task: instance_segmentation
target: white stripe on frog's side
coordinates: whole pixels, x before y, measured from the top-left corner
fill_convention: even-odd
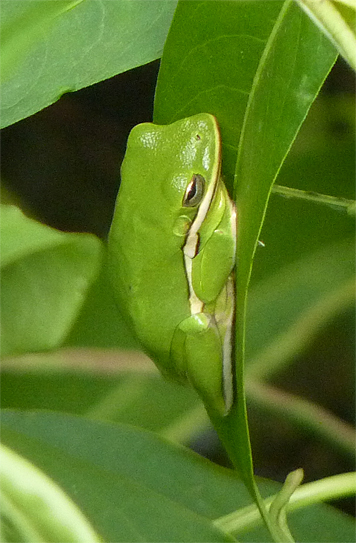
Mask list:
[[[202,312],[204,307],[204,303],[199,299],[194,290],[192,283],[192,273],[193,261],[191,257],[184,253],[184,259],[186,275],[188,281],[189,297],[190,312],[192,316],[193,315],[198,314]]]
[[[222,339],[222,368],[223,392],[225,407],[225,416],[229,413],[234,401],[234,360],[233,343],[235,308],[235,291],[234,280],[230,274],[226,284],[226,298],[231,300],[231,302],[226,301],[226,308],[231,307],[229,313],[224,315],[220,324],[224,332]],[[194,290],[192,283],[192,267],[193,259],[184,252],[184,258],[190,294],[189,300],[192,315],[204,312],[204,303],[199,299]],[[236,208],[234,203],[228,198],[226,203],[230,206],[231,224],[231,235],[235,242],[235,250],[236,248],[236,232],[237,228],[236,217]],[[197,244],[199,239],[196,233]],[[198,249],[198,245],[196,245],[196,250]]]
[[[225,323],[226,329],[223,344],[223,386],[225,406],[225,414],[228,414],[234,402],[234,378],[235,374],[234,367],[234,351],[233,346],[235,343],[233,335],[234,334],[235,312],[235,305],[236,301],[235,296],[235,285],[234,278],[230,276],[226,285],[226,296],[232,299],[231,311],[227,318]],[[237,225],[236,207],[234,202],[229,199],[228,202],[231,207],[231,234],[235,242],[234,255],[234,260],[235,262],[236,247]]]

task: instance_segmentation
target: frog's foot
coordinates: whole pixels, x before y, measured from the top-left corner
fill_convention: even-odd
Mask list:
[[[189,317],[181,322],[177,328],[174,334],[171,353],[176,365],[182,373],[184,372],[207,406],[217,411],[222,415],[226,415],[230,407],[226,405],[224,397],[223,368],[223,349],[222,342],[219,331],[213,318],[209,315],[203,313],[199,313]]]

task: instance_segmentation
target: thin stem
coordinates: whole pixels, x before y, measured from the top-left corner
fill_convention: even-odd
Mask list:
[[[356,494],[356,473],[352,472],[333,476],[314,482],[305,484],[297,488],[291,497],[287,507],[289,512],[317,503],[333,500],[340,498],[351,496]],[[222,517],[215,520],[214,525],[226,533],[238,535],[247,530],[255,527],[261,523],[260,513],[255,505],[251,505]],[[268,509],[276,496],[271,496],[264,501]]]
[[[276,495],[269,508],[269,513],[276,524],[278,524],[286,535],[286,540],[294,541],[289,529],[287,521],[287,510],[288,504],[292,495],[301,483],[303,479],[304,474],[302,469],[298,469],[290,473],[289,473],[281,489]]]
[[[272,189],[272,193],[278,194],[285,197],[290,198],[294,198],[298,199],[307,200],[318,204],[327,205],[337,209],[340,211],[345,211],[351,215],[355,215],[355,208],[356,202],[353,200],[337,197],[322,194],[311,191],[305,191],[298,189],[278,185],[274,185]]]
[[[264,411],[268,411],[282,418],[287,419],[294,424],[310,431],[313,435],[318,437],[331,444],[352,458],[354,458],[355,452],[355,431],[353,427],[340,419],[322,407],[316,405],[312,402],[255,380],[248,380],[246,383],[246,391],[250,402],[256,405]]]

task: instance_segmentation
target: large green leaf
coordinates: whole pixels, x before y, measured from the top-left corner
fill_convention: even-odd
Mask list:
[[[106,541],[227,541],[232,539],[214,527],[213,520],[248,504],[249,498],[246,491],[234,472],[219,467],[182,447],[172,445],[152,434],[122,425],[113,425],[89,421],[81,418],[48,413],[6,412],[2,414],[2,437],[5,444],[32,461],[56,481],[74,500]],[[311,542],[330,541],[354,541],[354,523],[326,506],[315,505],[309,509],[308,525],[304,524],[304,516],[296,515],[293,525],[299,541]],[[266,533],[260,529],[250,540],[249,533],[242,532],[238,534],[239,541],[269,541]],[[266,482],[262,484],[265,493],[273,493],[278,489],[278,485]],[[328,525],[327,535],[324,529]]]
[[[237,294],[236,343],[237,401],[228,416],[222,419],[211,413],[212,419],[233,461],[239,469],[252,493],[258,498],[253,481],[243,384],[244,338],[247,287],[249,282],[253,256],[264,216],[271,187],[309,108],[337,56],[333,47],[296,4],[288,0],[284,2],[214,2],[204,1],[179,3],[164,50],[156,94],[154,119],[160,123],[167,123],[203,110],[215,114],[220,124],[223,144],[222,169],[231,192],[234,178],[238,221],[236,290]]]
[[[87,290],[97,275],[102,257],[102,246],[98,239],[88,234],[69,234],[57,231],[28,218],[15,206],[2,206],[1,223],[1,248],[2,252],[1,271],[1,305],[2,317],[1,328],[2,332],[1,351],[6,355],[32,351],[46,350],[58,346],[70,329],[83,303]]]
[[[216,115],[221,129],[223,149],[223,173],[228,186],[232,193],[238,147],[244,123],[248,113],[248,123],[265,142],[263,147],[258,143],[258,151],[271,151],[272,147],[278,152],[277,127],[283,128],[280,138],[285,135],[289,147],[301,123],[336,57],[335,50],[301,11],[298,7],[287,2],[287,10],[283,1],[221,1],[217,4],[209,1],[179,2],[166,43],[160,69],[156,94],[154,117],[155,122],[167,124],[201,111],[206,111]],[[251,116],[257,103],[261,110],[268,102],[270,106],[271,124],[264,121],[264,132]],[[283,99],[282,90],[288,99],[289,111],[282,115],[281,106]],[[270,153],[271,165],[277,170],[280,164]],[[267,128],[274,136],[268,139]],[[263,94],[262,100],[256,95],[257,91]]]
[[[176,4],[174,0],[161,0],[150,2],[143,0],[132,1],[120,0],[87,0],[1,0],[1,25],[2,75],[1,126],[4,127],[36,112],[54,102],[65,92],[74,91],[156,59],[160,56]]]
[[[230,512],[235,500],[242,502],[246,499],[246,492],[233,474],[214,467],[215,478],[206,479],[206,463],[185,449],[175,448],[153,435],[127,427],[119,427],[61,415],[47,414],[4,413],[2,418],[3,428],[2,434],[4,442],[31,459],[58,482],[74,499],[106,541],[227,541],[232,540],[214,527],[211,520],[216,514],[227,512],[226,503],[230,500]],[[224,490],[228,490],[228,496],[224,496],[222,488],[216,482],[222,479],[226,481]]]

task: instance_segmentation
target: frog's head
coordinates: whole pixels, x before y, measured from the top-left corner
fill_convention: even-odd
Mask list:
[[[122,167],[122,178],[138,185],[131,195],[137,200],[133,205],[142,207],[147,219],[152,223],[161,223],[178,237],[185,236],[194,223],[194,230],[198,231],[207,213],[213,197],[220,174],[220,161],[221,147],[219,130],[215,117],[209,114],[201,113],[189,118],[180,120],[170,125],[156,125],[149,123],[144,123],[137,126],[130,133],[125,157]]]

